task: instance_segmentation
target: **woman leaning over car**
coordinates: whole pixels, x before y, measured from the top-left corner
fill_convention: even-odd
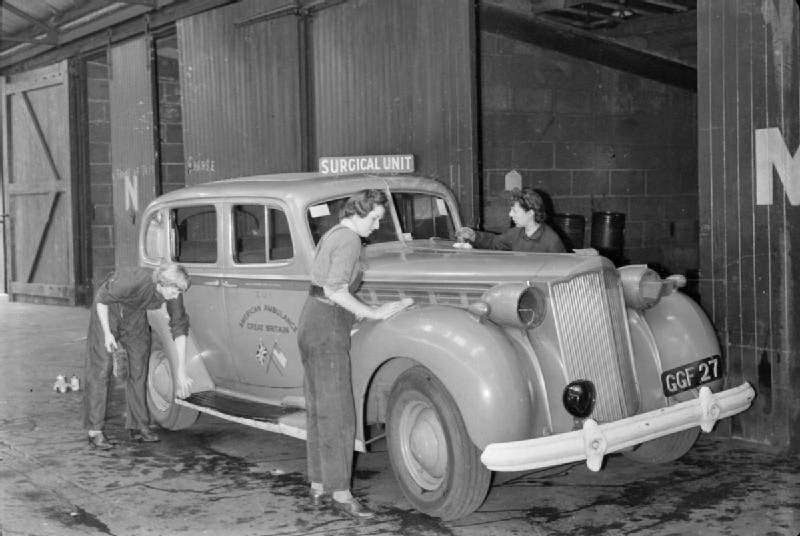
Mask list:
[[[540,195],[529,187],[506,192],[511,201],[509,216],[514,221],[514,226],[501,234],[486,232],[476,231],[468,227],[462,227],[457,233],[457,237],[471,242],[475,248],[532,252],[543,252],[558,253],[565,252],[564,246],[557,233],[544,222],[546,215],[544,208],[544,203]]]
[[[321,237],[311,271],[311,288],[299,320],[298,341],[305,372],[304,385],[307,416],[307,462],[311,504],[321,506],[327,493],[332,495],[332,508],[354,518],[367,518],[375,515],[353,497],[350,490],[356,418],[352,388],[350,354],[350,330],[356,319],[384,320],[413,303],[408,299],[387,303],[375,308],[362,303],[353,294],[360,283],[362,239],[377,229],[385,212],[386,196],[381,190],[363,190],[349,199],[345,204],[340,222]]]

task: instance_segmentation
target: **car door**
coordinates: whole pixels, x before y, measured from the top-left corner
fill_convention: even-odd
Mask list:
[[[300,313],[307,295],[308,279],[300,263],[296,261],[296,253],[285,206],[276,200],[256,200],[249,199],[226,204],[224,209],[230,236],[230,247],[226,254],[226,277],[222,280],[227,312],[230,346],[242,392],[274,403],[287,402],[287,397],[302,397],[303,373],[297,342],[297,332]]]
[[[229,336],[222,283],[223,236],[220,205],[203,200],[202,202],[184,203],[168,207],[170,256],[172,260],[184,266],[191,277],[191,286],[184,296],[184,303],[190,319],[191,332],[208,371],[218,387],[232,386],[237,378],[228,349]]]

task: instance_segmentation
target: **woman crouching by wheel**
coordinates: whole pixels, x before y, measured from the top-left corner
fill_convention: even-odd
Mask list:
[[[348,199],[343,209],[340,223],[331,228],[320,240],[311,271],[311,287],[299,321],[298,340],[304,371],[304,387],[307,417],[307,460],[310,485],[310,502],[315,506],[321,506],[329,493],[333,509],[354,518],[361,519],[372,517],[373,513],[355,499],[350,492],[356,419],[352,385],[350,355],[350,331],[355,321],[361,319],[384,320],[412,304],[410,298],[387,303],[377,307],[368,306],[353,296],[361,280],[362,238],[368,237],[378,226],[385,212],[386,196],[381,190],[364,190]]]

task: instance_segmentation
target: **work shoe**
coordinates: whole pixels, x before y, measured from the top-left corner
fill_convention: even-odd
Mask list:
[[[369,519],[375,516],[375,513],[370,510],[366,507],[360,504],[356,498],[353,497],[345,501],[331,500],[331,506],[334,511],[341,513],[358,520],[362,520]]]
[[[128,429],[129,437],[132,441],[145,442],[157,442],[161,440],[157,435],[146,428],[141,428],[139,429]]]
[[[330,500],[330,496],[325,493],[324,491],[311,489],[308,496],[309,505],[315,508],[319,508],[327,504]]]
[[[102,433],[88,436],[88,443],[90,448],[97,450],[109,450],[114,448],[115,442],[110,440]]]

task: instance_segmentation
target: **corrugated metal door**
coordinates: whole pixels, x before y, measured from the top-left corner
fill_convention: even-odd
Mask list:
[[[109,84],[111,131],[111,156],[113,179],[115,266],[133,265],[137,264],[137,228],[142,210],[156,195],[156,155],[154,129],[152,71],[150,59],[151,38],[144,37],[112,48],[110,52],[110,79]]]
[[[273,17],[268,14],[287,2],[271,0],[251,0],[207,12],[179,21],[177,25],[185,149],[187,172],[187,184],[196,184],[213,180],[253,174],[301,171],[304,165],[303,117],[300,106],[304,105],[301,78],[306,62],[302,55],[301,20],[292,13]]]
[[[72,204],[72,158],[70,150],[70,112],[68,67],[66,62],[8,77],[3,90],[3,164],[5,207],[8,215],[5,219],[8,291],[12,298],[30,301],[74,304],[76,299]]]
[[[458,0],[406,0],[402,2],[354,0],[316,13],[311,20],[311,49],[313,60],[313,120],[317,156],[360,154],[414,153],[419,173],[441,180],[453,190],[460,202],[462,215],[467,223],[474,224],[477,216],[477,153],[475,49],[473,2]]]

